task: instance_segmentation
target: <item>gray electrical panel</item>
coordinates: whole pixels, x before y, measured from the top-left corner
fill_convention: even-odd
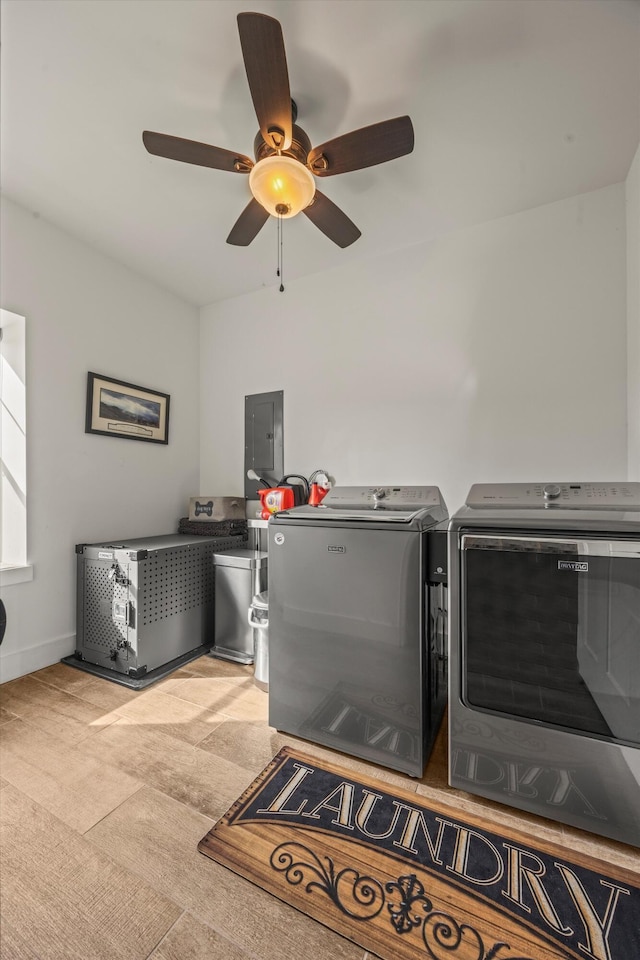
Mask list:
[[[283,390],[266,393],[245,396],[245,499],[250,500],[258,500],[257,491],[260,485],[247,477],[247,470],[252,469],[271,485],[275,486],[284,474],[283,435]]]
[[[207,651],[214,642],[214,578],[213,553],[242,545],[242,537],[213,537],[176,534],[104,543],[77,545],[77,610],[76,653],[63,661],[133,687],[143,686]]]

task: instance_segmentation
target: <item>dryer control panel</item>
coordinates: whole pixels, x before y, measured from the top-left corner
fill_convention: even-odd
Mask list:
[[[476,484],[472,486],[467,497],[466,505],[474,509],[486,507],[511,509],[542,508],[554,506],[564,509],[590,509],[599,510],[608,509],[630,511],[640,510],[640,482],[623,482],[617,483],[609,482],[563,483],[528,483]]]

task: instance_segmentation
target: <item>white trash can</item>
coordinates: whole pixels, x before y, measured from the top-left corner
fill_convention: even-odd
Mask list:
[[[254,679],[258,687],[267,691],[269,682],[268,615],[268,590],[254,596],[248,612],[248,623],[253,628],[254,638]]]

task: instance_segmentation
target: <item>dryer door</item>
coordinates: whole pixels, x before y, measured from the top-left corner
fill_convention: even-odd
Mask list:
[[[462,536],[462,642],[463,699],[468,705],[635,744],[640,743],[640,545],[637,540],[619,541],[526,535],[514,536],[487,533]]]

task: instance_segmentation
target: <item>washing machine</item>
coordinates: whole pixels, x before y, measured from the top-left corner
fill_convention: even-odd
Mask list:
[[[365,487],[335,486],[319,506],[301,506],[274,514],[269,521],[269,723],[276,729],[417,777],[421,776],[443,714],[447,694],[446,627],[446,506],[437,486],[389,486]]]
[[[476,484],[470,490],[465,505],[451,518],[449,534],[450,676],[449,685],[449,784],[465,791],[640,847],[640,484],[629,482]]]

